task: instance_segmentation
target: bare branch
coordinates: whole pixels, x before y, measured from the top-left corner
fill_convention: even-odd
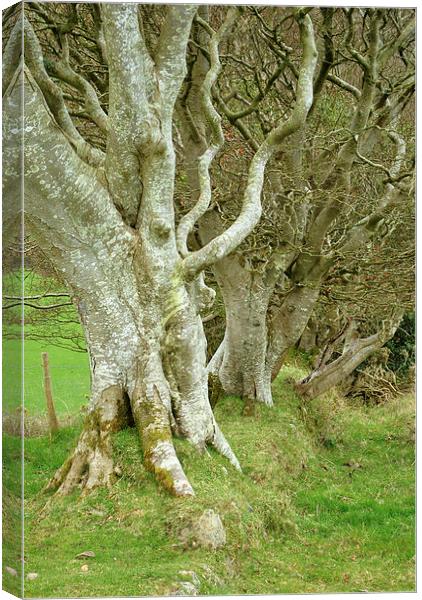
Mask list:
[[[313,398],[323,393],[344,379],[364,361],[369,356],[375,351],[383,346],[388,340],[392,338],[400,323],[404,311],[398,309],[389,320],[384,321],[381,328],[377,333],[365,338],[360,338],[355,335],[344,347],[342,354],[329,364],[322,365],[311,373],[311,374],[296,385],[296,389],[303,395],[309,398]]]
[[[155,58],[157,73],[162,97],[160,102],[167,106],[167,110],[172,109],[184,77],[186,73],[186,65],[185,54],[191,28],[191,24],[198,7],[195,5],[168,5],[166,20],[162,29]]]
[[[217,90],[215,88],[214,95],[216,100],[219,108],[227,118],[231,124],[237,128],[244,138],[255,152],[259,149],[259,144],[253,136],[249,128],[240,119],[236,118],[236,114],[231,111]]]
[[[63,131],[78,155],[85,162],[94,166],[102,165],[104,158],[103,152],[91,146],[81,135],[76,128],[71,119],[64,102],[63,95],[60,89],[50,78],[45,70],[41,48],[38,40],[29,21],[24,17],[25,61],[25,62],[42,92],[50,110],[56,121]]]
[[[380,53],[380,62],[383,66],[397,51],[409,45],[415,38],[415,28],[416,24],[414,15],[412,14],[410,17],[401,34],[396,38],[389,44],[387,46],[383,47]]]
[[[374,168],[379,169],[387,173],[388,179],[384,193],[379,201],[377,209],[360,221],[350,229],[346,240],[341,246],[337,253],[346,254],[354,252],[373,237],[386,217],[387,211],[390,210],[397,199],[398,195],[402,190],[397,185],[394,185],[394,180],[398,177],[405,158],[406,150],[406,144],[403,138],[396,131],[391,130],[388,134],[396,145],[396,155],[390,169],[381,164],[376,163],[364,157],[357,151],[358,157]]]
[[[276,68],[274,72],[268,80],[265,86],[257,95],[252,101],[247,108],[237,112],[230,115],[230,120],[236,121],[243,118],[248,115],[257,110],[258,107],[261,102],[266,96],[271,89],[273,85],[278,79],[283,71],[286,65],[282,64]]]
[[[183,260],[182,267],[185,275],[188,279],[192,278],[203,269],[231,253],[255,227],[261,217],[261,193],[263,188],[265,167],[269,159],[280,149],[281,145],[286,138],[303,126],[312,103],[313,95],[313,79],[317,58],[317,53],[312,22],[308,14],[303,16],[300,8],[296,13],[296,17],[299,24],[303,52],[296,92],[296,102],[290,117],[271,132],[260,147],[252,160],[249,171],[247,184],[240,213],[234,223],[222,234],[213,239],[205,246],[199,250],[189,255]]]
[[[223,36],[229,32],[238,17],[239,13],[238,8],[233,8],[228,11],[225,20],[219,30],[213,33],[209,44],[211,65],[201,87],[201,102],[205,118],[211,132],[211,144],[199,158],[198,165],[200,193],[197,203],[181,220],[177,229],[177,246],[180,254],[183,258],[188,255],[187,238],[195,223],[207,210],[211,201],[211,185],[209,171],[210,164],[224,143],[224,136],[221,125],[221,117],[214,107],[212,101],[212,88],[216,81],[221,68],[218,49]],[[206,23],[201,18],[197,17],[198,22]]]
[[[55,76],[72,86],[80,92],[84,99],[84,109],[86,113],[98,126],[103,132],[107,132],[107,114],[103,111],[95,90],[91,84],[82,76],[72,69],[68,59],[68,51],[61,61],[51,61],[49,66]],[[67,46],[67,40],[65,36],[63,38],[63,45]]]
[[[323,20],[324,55],[319,72],[314,84],[314,93],[313,104],[311,111],[311,113],[316,105],[316,102],[334,62],[334,50],[333,37],[332,22],[335,10],[334,8],[320,8],[323,18]]]
[[[94,3],[93,6],[93,18],[96,29],[96,43],[100,53],[102,61],[106,64],[108,64],[104,34],[102,21],[100,4]]]
[[[154,73],[154,66],[139,28],[137,4],[101,4],[101,13],[105,39],[105,48],[109,64],[109,105],[108,120],[109,124],[105,165],[106,176],[114,202],[127,223],[135,225],[142,192],[142,184],[140,174],[141,158],[148,147],[156,146],[161,139],[161,135],[158,117],[151,109],[150,101],[156,90],[156,83]]]
[[[369,63],[366,57],[361,54],[353,45],[355,29],[354,24],[353,15],[355,10],[354,8],[346,9],[346,13],[348,24],[347,33],[345,41],[345,45],[349,53],[362,68],[366,72],[369,68]]]
[[[327,80],[339,87],[352,94],[355,98],[359,99],[361,95],[360,90],[345,80],[330,72],[327,76]]]
[[[295,281],[300,281],[314,268],[319,272],[323,261],[319,258],[326,233],[330,225],[337,217],[350,190],[351,172],[356,155],[356,149],[359,141],[359,137],[366,129],[369,117],[374,106],[379,70],[379,51],[381,46],[380,31],[380,15],[378,11],[372,11],[370,30],[370,46],[368,52],[368,59],[365,58],[364,81],[361,96],[356,105],[350,124],[350,135],[339,151],[335,164],[323,183],[322,187],[325,192],[335,190],[327,202],[320,204],[315,211],[315,216],[309,230],[307,247],[307,251],[301,255],[295,265],[294,272]],[[349,31],[348,44],[350,45],[352,35]],[[330,264],[329,258],[325,268]]]
[[[31,303],[31,302],[24,301],[22,302],[17,302],[9,305],[3,306],[3,309],[9,309],[18,306],[22,306],[22,305],[41,310],[46,310],[57,309],[66,306],[73,306],[73,303],[71,302],[64,303],[51,305],[39,305]]]

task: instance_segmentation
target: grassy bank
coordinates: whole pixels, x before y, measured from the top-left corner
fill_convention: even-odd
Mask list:
[[[176,441],[178,454],[198,496],[189,501],[170,498],[143,468],[139,442],[132,429],[114,436],[115,454],[124,474],[111,491],[100,490],[85,499],[74,496],[57,502],[40,517],[40,512],[47,499],[41,489],[68,453],[78,436],[78,426],[61,430],[54,438],[44,437],[26,439],[25,571],[39,573],[35,581],[25,581],[26,597],[140,595],[169,595],[181,579],[180,570],[193,571],[199,576],[201,594],[264,594],[293,592],[414,591],[414,406],[412,397],[403,397],[383,407],[353,407],[331,395],[304,407],[285,378],[299,375],[294,366],[275,382],[275,408],[258,407],[254,417],[242,417],[242,404],[237,398],[226,398],[216,406],[216,415],[243,467],[243,475],[234,471],[226,461],[212,452],[201,457],[184,441]],[[207,507],[220,513],[227,533],[227,545],[217,552],[183,547],[177,535],[181,528]],[[81,562],[74,556],[89,549],[96,555]],[[80,571],[83,563],[88,565],[88,571]]]

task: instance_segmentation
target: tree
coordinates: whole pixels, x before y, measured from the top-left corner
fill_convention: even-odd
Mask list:
[[[278,373],[287,353],[299,340],[312,314],[324,282],[342,258],[349,259],[358,253],[368,256],[396,222],[398,213],[412,212],[414,166],[411,115],[409,109],[414,90],[414,13],[408,10],[330,9],[310,12],[321,39],[322,59],[313,82],[313,103],[304,120],[271,162],[264,188],[263,216],[258,227],[236,251],[212,266],[227,308],[225,337],[209,366],[210,372],[218,376],[225,392],[272,404],[271,382]],[[243,156],[247,155],[246,144],[255,152],[276,114],[290,114],[294,110],[297,75],[297,54],[291,9],[248,8],[253,42],[238,36],[226,49],[226,69],[214,91],[215,100],[232,136],[243,141]],[[199,232],[202,242],[207,244],[236,214],[236,196],[240,187],[242,156],[237,152],[226,165],[225,188],[231,190],[201,219]],[[185,102],[189,113],[199,115],[197,90],[205,70],[198,67],[198,61],[192,70],[192,81]],[[201,141],[192,127],[190,143],[192,159],[200,153]],[[192,190],[198,189],[193,169],[189,168]],[[226,174],[230,168],[235,178]]]
[[[308,398],[312,398],[339,384],[344,388],[353,371],[362,365],[370,355],[376,352],[401,329],[405,312],[414,310],[415,243],[413,229],[414,218],[413,207],[403,203],[396,215],[390,215],[388,227],[380,242],[371,246],[371,255],[364,251],[358,251],[352,256],[343,256],[324,282],[318,304],[318,322],[321,332],[318,336],[319,352],[311,373],[296,386],[298,391]],[[336,317],[327,320],[328,315]]]
[[[268,274],[255,273],[245,263],[245,248],[243,244],[237,251],[218,261],[212,267],[223,297],[226,310],[226,332],[224,341],[207,368],[213,381],[218,374],[225,392],[240,395],[247,399],[259,399],[271,405],[270,378],[266,364],[268,336],[268,329],[266,321],[269,300],[280,273],[278,268],[270,268]],[[180,130],[184,146],[184,162],[193,202],[200,192],[201,186],[194,164],[204,150],[204,132],[206,125],[203,115],[200,90],[207,73],[208,53],[203,50],[207,34],[211,28],[208,21],[211,17],[207,9],[202,6],[202,18],[196,20],[200,26],[194,34],[195,45],[199,50],[192,61],[187,84],[178,106]],[[232,151],[231,147],[219,154],[220,178],[214,171],[217,188],[213,196],[213,206],[200,218],[198,231],[199,244],[205,244],[223,232],[226,225],[234,220],[239,209],[238,198],[240,189],[247,186],[247,181],[241,175],[245,172],[244,165],[250,154],[241,146],[227,162],[227,157]],[[280,118],[286,118],[286,133],[282,147],[284,151],[303,129],[313,100],[305,111],[301,108],[301,93],[304,71],[299,68],[303,46],[299,46],[297,57],[296,80],[291,84],[293,91],[288,111],[280,112]],[[246,9],[243,21],[239,22],[234,35],[227,37],[224,52],[228,53],[234,46],[237,56],[244,57],[245,49],[242,45],[242,31],[250,27],[250,14]],[[236,122],[245,138],[251,142],[254,152],[259,153],[260,144],[252,139],[249,129],[244,127],[239,117],[230,113],[227,120]],[[267,91],[285,69],[285,65],[276,56],[277,63],[266,87]],[[228,112],[218,88],[218,80],[212,90],[218,108],[227,117]],[[252,114],[258,107],[259,99],[251,99],[250,107],[238,113],[244,116]],[[222,212],[219,202],[227,189],[233,193]],[[273,211],[284,217],[282,204],[279,202]],[[223,74],[223,80],[236,81],[226,69]],[[226,137],[233,139],[233,128],[226,128]],[[272,170],[280,153],[273,155],[270,163]],[[272,123],[264,129],[263,140],[272,128]],[[294,11],[289,11],[289,18],[297,25]],[[243,59],[234,57],[234,64],[243,63]],[[229,97],[236,98],[235,90],[230,90]],[[306,76],[314,75],[316,64],[311,71]],[[280,11],[275,8],[274,14],[280,17]],[[274,228],[271,232],[272,237],[277,238]],[[265,94],[258,91],[258,97],[263,98]],[[277,192],[280,184],[276,176]],[[253,54],[254,61],[260,59]]]
[[[206,342],[199,312],[212,303],[214,292],[204,284],[203,270],[233,252],[255,226],[261,214],[260,198],[266,164],[285,140],[303,121],[312,103],[312,76],[317,62],[312,23],[307,10],[297,10],[293,16],[299,25],[303,52],[293,114],[273,127],[260,145],[249,166],[248,179],[239,215],[227,229],[196,251],[189,250],[186,241],[192,227],[210,205],[209,165],[222,142],[220,119],[212,103],[211,89],[219,70],[218,47],[221,38],[235,25],[239,9],[227,9],[219,29],[209,31],[210,66],[201,89],[207,125],[206,149],[197,162],[201,191],[197,202],[176,227],[174,206],[175,158],[173,135],[174,108],[186,71],[186,48],[197,7],[177,5],[158,9],[158,35],[145,34],[143,8],[133,4],[60,4],[53,6],[35,3],[26,6],[26,15],[19,15],[5,50],[9,63],[5,80],[4,109],[6,164],[4,171],[5,194],[18,196],[15,166],[24,135],[25,169],[24,177],[26,227],[66,282],[84,328],[90,358],[92,382],[90,410],[75,450],[47,486],[64,495],[81,485],[86,492],[99,485],[110,485],[115,477],[110,435],[124,426],[132,414],[142,440],[145,464],[171,493],[182,496],[194,494],[173,448],[172,434],[184,436],[201,451],[209,443],[240,469],[238,461],[217,424],[209,404],[205,358]],[[21,62],[19,37],[24,30],[24,58]],[[105,147],[95,134],[97,130],[105,134]],[[22,91],[24,100],[23,121],[19,107]],[[89,122],[89,127],[78,127],[80,117]]]
[[[327,344],[317,361],[316,368],[305,378],[295,385],[300,394],[308,399],[317,397],[336,385],[345,382],[350,374],[372,354],[378,350],[389,340],[393,337],[403,316],[403,311],[398,311],[391,319],[383,323],[379,331],[367,337],[360,337],[355,324],[352,320],[335,342],[342,342],[343,346],[340,355],[330,362],[334,348],[334,344]]]

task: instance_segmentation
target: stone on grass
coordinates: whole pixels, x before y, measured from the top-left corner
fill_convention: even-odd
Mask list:
[[[190,521],[188,525],[183,528],[179,533],[179,539],[184,546],[195,548],[200,547],[215,550],[225,545],[226,541],[226,535],[224,527],[219,514],[211,509],[207,509],[197,518]]]
[[[89,550],[82,552],[75,556],[76,559],[82,560],[85,558],[93,558],[95,557],[95,553],[92,551]]]
[[[218,549],[226,544],[226,535],[224,527],[219,514],[211,509],[209,509],[204,511],[204,512],[195,524],[196,531],[195,532],[195,538],[198,545],[205,548]]]
[[[172,596],[195,596],[199,594],[200,586],[200,580],[198,576],[194,571],[188,570],[182,570],[177,573],[184,579],[190,578],[190,581],[183,580],[173,584],[170,594]]]
[[[180,570],[178,574],[184,579],[189,578],[192,583],[199,589],[200,585],[200,580],[198,576],[195,571],[187,570]]]
[[[198,590],[193,583],[184,581],[178,583],[171,593],[171,596],[198,596]]]

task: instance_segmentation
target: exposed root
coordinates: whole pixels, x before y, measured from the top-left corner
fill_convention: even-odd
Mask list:
[[[207,366],[207,372],[217,377],[224,358],[225,344],[225,340],[224,338],[220,345],[212,357]]]
[[[57,490],[55,495],[62,496],[70,494],[76,487],[81,487],[84,494],[100,486],[110,487],[115,478],[114,467],[112,458],[110,433],[91,428],[92,422],[90,418],[84,428],[73,453],[56,473],[46,486],[46,490]]]
[[[132,403],[132,410],[143,446],[145,467],[156,475],[161,484],[171,493],[176,496],[193,496],[194,492],[185,474],[177,456],[173,444],[169,413],[166,403],[162,399],[157,386],[154,384],[145,386],[140,385],[134,392]]]
[[[184,403],[180,402],[179,411],[175,411],[168,383],[154,356],[148,355],[143,368],[130,398],[131,412],[142,443],[145,466],[170,493],[178,497],[192,497],[194,492],[178,458],[173,443],[173,430],[176,430],[202,450],[208,442],[237,469],[241,470],[238,460],[217,424],[207,399],[206,374],[204,368],[199,395],[194,382],[186,386],[189,401]],[[111,434],[128,424],[128,407],[120,386],[112,386],[104,391],[86,418],[83,430],[72,454],[55,474],[46,486],[45,490],[56,490],[55,496],[66,496],[79,487],[84,495],[98,487],[110,487],[116,479],[116,471],[113,464]],[[182,381],[187,385],[188,373],[184,371]]]
[[[155,474],[160,482],[175,496],[193,496],[194,492],[192,487],[189,482],[178,459],[172,441],[158,441],[150,451],[147,463],[149,467]]]
[[[216,422],[209,401],[209,386],[213,387],[211,401],[215,403],[220,395],[221,388],[218,376],[210,367],[207,373],[206,364],[206,343],[201,320],[196,314],[192,314],[186,307],[179,308],[178,318],[176,322],[168,321],[167,326],[165,349],[167,355],[166,370],[166,376],[172,383],[172,388],[178,391],[172,394],[177,401],[172,404],[181,434],[191,442],[200,451],[204,450],[207,443],[211,444],[218,452],[227,458],[236,469],[241,470],[239,462]],[[224,344],[222,344],[217,359],[213,362],[217,366],[224,353]]]
[[[122,389],[116,385],[104,390],[98,403],[90,412],[86,418],[83,430],[73,453],[58,470],[45,487],[45,491],[56,490],[56,495],[63,496],[70,494],[75,488],[80,487],[84,495],[99,486],[110,487],[116,478],[112,456],[111,433],[120,430],[127,422],[127,409],[123,396]]]
[[[262,380],[255,384],[256,390],[256,395],[255,397],[256,401],[264,404],[267,406],[271,407],[274,405],[272,396],[271,385],[270,381],[266,382]]]
[[[214,435],[211,441],[212,446],[223,456],[227,458],[232,465],[239,471],[242,471],[240,464],[237,458],[219,427],[214,418]]]

